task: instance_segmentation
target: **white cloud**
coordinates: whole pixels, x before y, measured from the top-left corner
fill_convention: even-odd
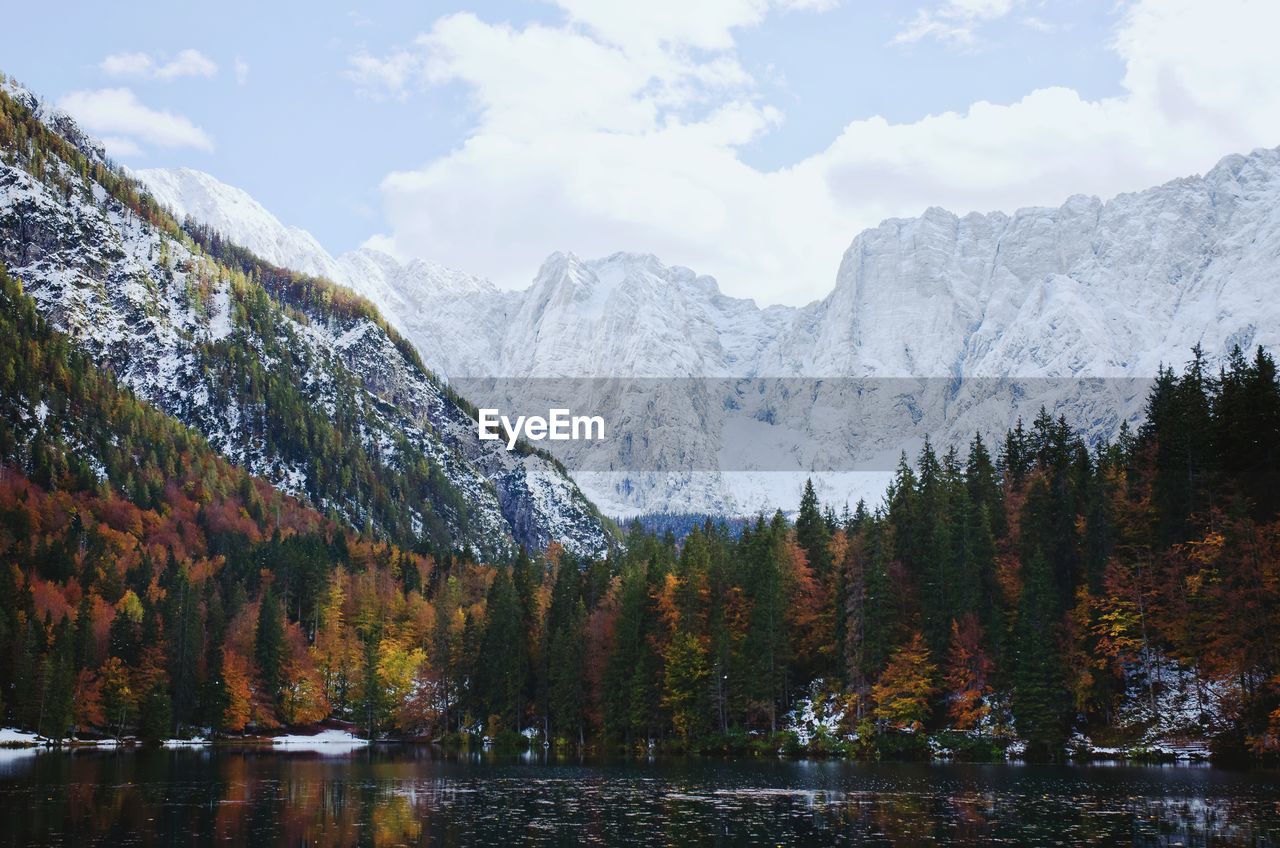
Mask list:
[[[627,48],[646,50],[662,46],[690,47],[706,50],[728,50],[734,46],[733,30],[758,25],[772,11],[825,10],[836,6],[835,0],[701,0],[691,3],[686,0],[650,0],[640,3],[620,3],[615,0],[554,0],[567,14],[570,21],[581,25],[605,42]]]
[[[387,231],[372,241],[402,256],[423,256],[490,277],[507,286],[525,286],[546,254],[561,248],[591,257],[619,250],[647,251],[716,276],[726,291],[771,302],[802,302],[829,292],[841,254],[858,231],[891,216],[917,215],[932,204],[962,212],[1059,203],[1075,192],[1111,195],[1205,170],[1224,154],[1280,144],[1280,59],[1271,36],[1280,24],[1280,7],[1263,0],[1225,0],[1211,7],[1197,0],[1135,0],[1115,31],[1114,47],[1126,66],[1120,95],[1091,101],[1068,88],[1038,89],[1007,105],[977,102],[965,109],[898,124],[876,117],[850,122],[825,150],[785,168],[766,172],[744,163],[739,148],[783,120],[778,111],[762,101],[732,49],[732,30],[752,23],[751,4],[726,4],[721,26],[693,20],[685,30],[663,21],[623,24],[627,11],[577,10],[578,0],[564,0],[576,10],[563,26],[499,27],[465,14],[443,18],[397,60],[413,69],[393,79],[402,94],[422,84],[462,83],[475,101],[476,126],[459,148],[414,170],[391,173],[381,185]],[[647,41],[629,27],[648,28]]]
[[[117,136],[103,136],[101,140],[109,156],[116,159],[141,157],[145,155],[141,147],[133,139]]]
[[[215,145],[207,133],[184,116],[165,111],[154,110],[141,103],[129,88],[110,88],[106,89],[75,91],[59,99],[58,106],[91,132],[111,138],[117,155],[138,155],[138,142],[166,148],[188,147],[211,152]]]
[[[1019,0],[947,0],[933,9],[919,9],[904,29],[895,35],[892,43],[909,45],[930,37],[957,46],[972,46],[976,40],[976,31],[983,23],[1005,17],[1013,10]]]
[[[111,76],[124,77],[143,77],[150,76],[154,71],[154,62],[150,56],[144,53],[118,53],[111,54],[104,58],[99,67],[105,73]]]
[[[237,56],[234,61],[234,73],[238,85],[246,85],[250,69],[249,63],[242,58]]]
[[[198,51],[193,49],[187,49],[182,51],[171,61],[157,68],[156,77],[160,79],[172,79],[185,76],[198,76],[210,78],[216,75],[218,69],[216,64]]]
[[[423,73],[423,60],[419,55],[408,50],[400,50],[384,58],[375,57],[362,50],[348,58],[347,78],[356,83],[358,92],[377,99],[388,97],[395,99],[405,99],[413,85],[419,81]]]
[[[109,76],[169,81],[183,77],[193,76],[211,78],[217,74],[218,66],[196,49],[186,49],[181,51],[168,62],[161,63],[145,52],[125,52],[108,55],[99,65],[100,69]]]

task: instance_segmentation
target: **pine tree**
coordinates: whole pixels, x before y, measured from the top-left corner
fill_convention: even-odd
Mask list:
[[[286,653],[283,616],[271,582],[267,582],[262,594],[255,633],[254,654],[263,690],[273,703],[279,703],[284,684],[284,665]]]
[[[67,735],[73,723],[73,702],[76,674],[74,658],[74,628],[69,620],[65,619],[58,627],[54,642],[42,661],[41,686],[42,690],[40,714],[36,728],[39,733],[53,739],[60,739]]]
[[[964,472],[968,511],[966,517],[966,538],[971,564],[969,571],[979,588],[981,614],[993,610],[995,602],[994,576],[995,540],[1006,536],[1008,529],[998,471],[993,464],[980,434],[975,434],[970,446]]]
[[[165,625],[169,650],[168,670],[174,693],[172,707],[175,720],[179,729],[193,720],[199,684],[196,675],[201,637],[199,607],[195,590],[191,584],[186,564],[177,567],[170,579],[165,600]]]
[[[442,711],[442,724],[446,733],[450,731],[451,719],[456,719],[455,708],[459,700],[461,650],[459,621],[463,620],[463,614],[460,608],[460,587],[456,577],[450,575],[435,593],[434,615],[431,639],[431,661],[436,671],[440,694],[439,700]]]
[[[1014,647],[1013,712],[1019,734],[1028,741],[1028,757],[1057,758],[1067,737],[1064,710],[1071,702],[1062,677],[1062,665],[1054,632],[1059,613],[1049,569],[1043,557],[1037,553],[1026,566],[1023,591],[1020,597]]]
[[[743,535],[742,544],[748,569],[745,582],[746,595],[752,606],[744,649],[748,664],[747,690],[756,707],[768,714],[770,731],[776,731],[779,708],[786,695],[788,664],[788,642],[786,628],[786,599],[782,568],[785,555],[784,540],[785,525],[779,512],[768,526],[764,524],[763,517],[759,517],[752,533]]]
[[[806,480],[795,524],[796,540],[805,553],[809,566],[818,580],[825,582],[832,569],[830,546],[831,533],[825,520],[820,511],[818,500],[811,480]]]
[[[139,729],[142,738],[153,742],[162,740],[168,737],[173,725],[172,706],[167,678],[162,673],[155,677],[145,692],[140,707]]]
[[[633,678],[644,666],[644,655],[648,649],[645,633],[645,614],[647,602],[647,587],[644,568],[631,566],[622,576],[619,592],[618,611],[614,634],[614,645],[606,663],[602,692],[605,729],[610,735],[621,738],[628,746],[634,741],[636,732],[644,732],[632,719],[638,710],[633,705]]]
[[[521,728],[524,706],[522,702],[528,655],[521,607],[508,569],[499,568],[488,593],[484,634],[480,649],[480,663],[477,683],[481,700],[492,725],[488,729],[492,736],[500,732],[518,732]]]
[[[376,740],[386,721],[388,708],[386,691],[378,673],[378,647],[380,643],[380,628],[373,628],[362,633],[361,646],[360,682],[356,699],[356,712],[357,722],[369,740]]]
[[[573,608],[552,630],[548,648],[550,725],[554,734],[567,739],[576,739],[579,746],[585,745],[586,726],[586,691],[584,677],[584,668],[586,641],[586,608],[579,598]]]

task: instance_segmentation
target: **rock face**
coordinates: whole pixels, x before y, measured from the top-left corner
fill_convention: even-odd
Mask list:
[[[1108,200],[1076,195],[1059,207],[960,216],[933,207],[917,218],[889,220],[856,236],[843,258],[830,296],[801,308],[766,307],[721,294],[714,280],[645,255],[621,254],[590,262],[562,253],[549,257],[525,291],[501,292],[483,280],[418,261],[403,267],[390,257],[365,249],[338,259],[340,281],[376,302],[435,370],[472,397],[485,397],[485,379],[544,380],[543,395],[554,395],[556,378],[600,378],[594,401],[614,381],[604,402],[619,424],[607,447],[549,443],[594,500],[613,514],[659,509],[744,513],[762,507],[793,507],[805,475],[817,469],[825,500],[878,494],[900,450],[913,450],[923,438],[963,445],[977,432],[996,437],[1019,416],[1031,418],[1042,404],[1099,440],[1141,416],[1147,383],[1162,363],[1180,367],[1198,343],[1213,360],[1232,348],[1280,344],[1280,150],[1260,150],[1227,157],[1207,173]],[[226,215],[227,234],[235,240],[240,223]]]
[[[218,265],[165,217],[141,215],[124,194],[138,187],[104,161],[101,148],[87,141],[69,118],[49,111],[25,90],[6,82],[0,94],[26,106],[46,127],[71,142],[88,159],[80,164],[46,156],[42,179],[34,176],[22,152],[0,150],[0,257],[54,326],[73,337],[98,363],[110,368],[141,397],[198,431],[232,461],[362,528],[396,516],[397,534],[411,538],[443,522],[447,539],[481,557],[503,556],[519,544],[541,549],[554,539],[579,554],[602,555],[611,538],[597,512],[553,460],[528,450],[509,452],[499,443],[479,441],[468,406],[428,371],[373,310],[359,305],[342,309],[325,299],[271,295],[240,270]],[[191,172],[180,172],[164,184],[175,206],[178,188],[190,215],[226,214],[261,224],[266,211],[243,195]],[[305,233],[258,227],[255,248],[271,253],[270,261],[335,274],[337,267]],[[333,470],[303,418],[293,422],[281,396],[341,424],[355,443],[342,447],[343,468],[360,468],[360,481]],[[394,494],[406,480],[421,480],[425,492]],[[390,504],[379,513],[369,505],[376,493]]]

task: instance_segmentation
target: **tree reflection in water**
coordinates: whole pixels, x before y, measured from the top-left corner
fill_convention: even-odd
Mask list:
[[[1000,842],[1031,845],[1272,845],[1280,838],[1280,777],[1270,772],[1235,773],[1205,768],[974,766],[765,761],[669,760],[589,763],[475,754],[449,757],[429,748],[403,746],[327,755],[317,752],[243,749],[47,752],[0,751],[0,821],[8,844],[141,845],[172,843],[343,846],[347,845],[672,844],[857,844],[911,846]]]

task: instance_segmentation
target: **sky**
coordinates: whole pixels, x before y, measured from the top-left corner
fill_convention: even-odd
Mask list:
[[[543,2],[229,2],[63,3],[55,21],[39,3],[9,10],[1,70],[67,111],[106,142],[112,158],[132,168],[192,166],[249,192],[285,222],[309,230],[334,255],[364,245],[485,275],[506,288],[526,287],[547,254],[566,250],[588,258],[624,251],[646,253],[715,277],[724,292],[766,303],[806,303],[831,291],[842,255],[860,230],[937,205],[961,214],[1058,204],[1074,193],[1113,195],[1207,170],[1224,155],[1280,145],[1280,3],[1268,0],[547,0]]]

